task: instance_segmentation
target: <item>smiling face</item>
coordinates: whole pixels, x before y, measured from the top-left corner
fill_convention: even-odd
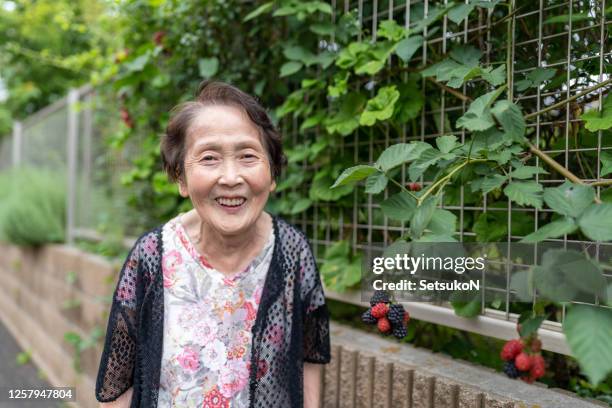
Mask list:
[[[193,120],[188,129],[185,144],[184,175],[178,186],[182,197],[189,197],[202,222],[221,235],[236,235],[244,232],[254,225],[261,215],[270,193],[277,187],[271,175],[271,168],[267,153],[262,143],[259,131],[242,109],[228,105],[210,105],[202,108]]]

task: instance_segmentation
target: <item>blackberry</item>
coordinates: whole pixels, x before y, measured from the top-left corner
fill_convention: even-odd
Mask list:
[[[362,321],[367,324],[375,324],[377,323],[377,319],[371,315],[371,309],[367,309],[362,315]]]
[[[370,300],[370,305],[373,306],[379,303],[389,303],[390,299],[389,294],[385,291],[380,290],[376,290]]]
[[[521,373],[516,367],[513,361],[508,361],[504,363],[503,368],[503,372],[510,378],[514,379],[518,378],[521,374]]]
[[[403,322],[405,311],[402,305],[398,304],[394,304],[390,306],[387,317],[394,325],[401,325]]]
[[[394,325],[393,330],[393,334],[396,338],[400,339],[404,338],[407,334],[407,330],[405,325],[401,324],[399,325]]]

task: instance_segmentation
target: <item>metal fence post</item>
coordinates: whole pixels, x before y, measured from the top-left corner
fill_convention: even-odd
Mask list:
[[[78,118],[77,104],[79,99],[79,92],[75,89],[70,89],[68,96],[68,107],[67,152],[67,189],[66,212],[66,242],[73,245],[74,239],[75,211],[75,203],[77,178],[76,174],[77,166]]]
[[[22,123],[16,120],[13,125],[13,131],[12,136],[13,140],[12,151],[12,163],[13,167],[19,166],[21,162],[22,144]]]

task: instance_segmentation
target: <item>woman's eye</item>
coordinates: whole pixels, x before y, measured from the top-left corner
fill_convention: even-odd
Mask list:
[[[256,158],[256,156],[251,154],[244,154],[243,157],[248,159],[255,158]]]
[[[209,155],[205,156],[201,159],[204,161],[210,161],[214,160],[214,157]]]

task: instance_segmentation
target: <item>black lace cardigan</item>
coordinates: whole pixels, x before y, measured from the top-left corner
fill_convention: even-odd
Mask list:
[[[276,237],[271,261],[253,329],[249,379],[251,408],[303,407],[303,362],[324,364],[330,361],[329,315],[317,267],[308,240],[302,232],[279,217],[273,216],[273,226]],[[131,250],[122,268],[113,298],[103,350],[96,382],[96,399],[101,402],[114,401],[130,387],[134,388],[131,407],[156,407],[157,403],[162,352],[164,309],[161,263],[162,253],[162,226],[140,236]],[[273,340],[274,325],[283,325],[283,341]]]

